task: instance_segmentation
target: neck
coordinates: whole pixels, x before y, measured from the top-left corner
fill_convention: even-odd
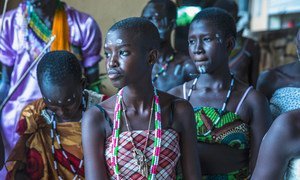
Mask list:
[[[149,110],[149,106],[151,106],[153,97],[154,95],[154,88],[151,82],[150,80],[150,83],[147,83],[146,87],[144,82],[139,84],[141,85],[129,86],[124,87],[123,94],[123,101],[126,108],[128,110],[132,109],[134,111],[138,112],[142,112],[146,110]]]
[[[52,26],[53,20],[57,6],[58,6],[58,4],[56,0],[51,0],[46,6],[48,7],[43,7],[45,8],[35,10],[35,11],[40,18],[41,19],[43,20],[46,25],[50,28]]]
[[[229,68],[224,68],[220,70],[216,70],[212,73],[202,74],[200,74],[199,79],[197,83],[199,87],[206,87],[214,89],[218,89],[227,88],[227,86],[229,86],[231,78],[231,76]]]

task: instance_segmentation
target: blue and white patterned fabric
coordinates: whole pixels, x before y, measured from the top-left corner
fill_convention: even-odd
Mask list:
[[[273,118],[273,120],[277,118],[279,115],[288,111],[294,110],[300,108],[300,87],[282,87],[284,88],[277,89],[272,96],[272,97],[270,100],[270,107]]]

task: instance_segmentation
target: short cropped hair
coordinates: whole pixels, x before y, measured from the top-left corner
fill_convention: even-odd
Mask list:
[[[176,21],[177,15],[177,7],[175,3],[173,1],[169,0],[150,0],[147,4],[144,9],[143,12],[145,9],[146,8],[147,8],[148,5],[152,3],[159,3],[164,5],[164,8],[167,12],[168,18],[171,19],[175,19]]]
[[[138,37],[142,39],[145,43],[143,44],[147,47],[145,48],[154,49],[158,49],[159,47],[160,38],[159,33],[155,25],[150,21],[144,18],[138,17],[130,17],[117,22],[107,31],[109,32],[118,30],[129,31],[127,32],[132,32],[138,35]]]
[[[66,83],[75,82],[80,82],[82,77],[82,72],[81,65],[79,61],[74,54],[71,53],[67,51],[52,51],[45,54],[38,64],[37,69],[37,77],[40,88],[43,84],[48,83],[55,85],[65,85]]]
[[[222,9],[214,7],[210,7],[212,8],[206,8],[201,11],[196,15],[192,21],[192,23],[199,21],[207,21],[211,23],[217,28],[223,32],[226,38],[233,36],[235,39],[237,34],[236,29],[236,25],[234,20],[231,14]]]

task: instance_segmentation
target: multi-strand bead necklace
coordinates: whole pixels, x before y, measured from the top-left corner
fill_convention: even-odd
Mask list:
[[[120,179],[120,174],[118,164],[119,137],[120,133],[120,127],[122,111],[123,90],[122,88],[118,93],[117,97],[116,102],[114,113],[113,130],[112,134],[111,151],[111,163],[113,167],[115,175],[118,180]],[[154,145],[149,175],[146,179],[151,180],[155,179],[156,173],[157,175],[157,170],[159,159],[160,152],[161,148],[162,129],[161,122],[161,111],[159,103],[159,98],[157,94],[157,90],[154,88],[154,101],[155,123],[155,132]]]
[[[60,136],[58,132],[56,127],[57,123],[55,117],[55,113],[52,113],[51,118],[52,126],[50,132],[50,136],[52,140],[51,150],[53,157],[54,168],[57,174],[59,180],[61,180],[63,179],[59,172],[58,167],[58,163],[56,159],[55,152],[55,148],[54,143],[56,138],[56,140],[58,145],[62,152],[64,158],[67,160],[71,170],[74,175],[73,180],[80,179],[78,173],[81,168],[82,168],[83,164],[83,157],[81,160],[78,166],[77,170],[75,169],[73,165],[70,161],[70,160],[63,147],[60,140]]]

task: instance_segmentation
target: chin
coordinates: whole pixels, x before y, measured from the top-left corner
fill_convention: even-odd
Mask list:
[[[125,86],[127,86],[123,83],[119,82],[113,82],[112,80],[112,84],[115,88],[120,89],[124,87]]]

